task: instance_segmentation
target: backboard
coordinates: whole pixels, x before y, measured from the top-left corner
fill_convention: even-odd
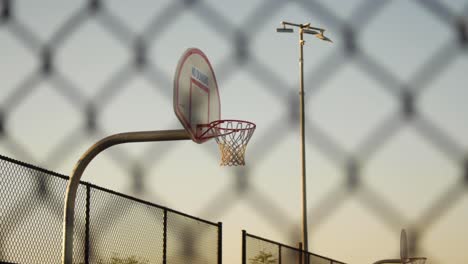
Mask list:
[[[220,104],[220,100],[216,78],[212,67],[207,57],[201,50],[194,48],[189,48],[184,53],[180,59],[177,66],[174,79],[174,110],[176,115],[193,140],[198,143],[202,143],[211,138],[207,133],[214,133],[214,130],[209,130],[208,124],[221,119]]]
[[[400,258],[403,259],[407,259],[408,257],[408,246],[407,237],[405,229],[403,229],[401,230],[400,241]]]
[[[398,259],[385,259],[374,262],[373,264],[388,264],[392,263],[403,264],[425,264],[427,258],[423,257],[409,257],[408,254],[408,244],[407,237],[405,229],[401,229],[400,242],[400,258]]]

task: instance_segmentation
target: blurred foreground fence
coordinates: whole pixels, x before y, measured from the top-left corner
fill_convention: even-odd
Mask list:
[[[315,108],[309,108],[306,124],[308,151],[313,150],[309,172],[315,182],[330,177],[316,167],[322,160],[330,165],[335,181],[320,194],[311,191],[309,207],[311,237],[316,239],[318,230],[328,234],[341,223],[335,219],[357,219],[347,230],[359,229],[361,221],[375,221],[375,231],[388,242],[403,226],[412,234],[411,255],[425,255],[434,263],[464,263],[468,255],[462,250],[444,245],[465,245],[468,237],[458,230],[465,230],[468,187],[468,153],[465,103],[446,102],[444,98],[462,98],[466,89],[466,79],[451,83],[466,72],[468,53],[468,1],[421,0],[417,1],[328,1],[324,0],[296,1],[265,0],[249,1],[245,10],[235,12],[228,3],[243,4],[232,1],[187,0],[153,1],[147,7],[142,2],[93,0],[47,2],[0,0],[0,51],[3,81],[0,91],[0,148],[13,157],[56,170],[71,167],[67,162],[86,141],[104,137],[114,131],[134,129],[131,118],[108,114],[120,109],[129,111],[143,104],[126,98],[136,90],[135,80],[144,82],[139,99],[146,98],[153,105],[172,103],[172,69],[168,69],[168,61],[177,59],[168,47],[184,45],[181,36],[196,30],[197,40],[205,39],[208,44],[217,45],[208,52],[221,54],[214,60],[218,79],[224,85],[235,82],[236,94],[259,92],[262,97],[254,97],[272,111],[258,116],[258,128],[248,156],[253,158],[248,168],[232,171],[221,187],[212,189],[197,215],[228,221],[239,203],[248,204],[264,222],[292,241],[298,241],[299,223],[284,209],[292,206],[274,198],[279,194],[261,179],[272,177],[264,168],[277,164],[288,166],[283,159],[272,160],[272,153],[282,152],[298,130],[297,81],[284,74],[286,66],[278,55],[287,51],[274,31],[291,7],[306,14],[312,22],[326,27],[335,41],[321,57],[317,52],[321,45],[309,49],[306,61],[306,101]],[[182,147],[159,148],[150,144],[139,155],[120,148],[105,154],[131,182],[124,191],[138,195],[163,194],[150,187],[152,168],[163,165],[165,159]],[[50,195],[45,191],[54,182],[37,179],[19,191],[7,193],[15,204],[17,224],[10,223],[10,229],[18,230],[24,225],[34,226],[35,212],[45,214],[50,222],[39,225],[61,223],[61,195]],[[109,202],[97,212],[103,222],[106,215],[128,219],[132,214],[120,215],[122,209]],[[135,115],[144,120],[155,120],[154,112],[139,108]],[[80,191],[79,217],[84,216],[86,185]],[[44,105],[57,105],[49,111],[63,113],[67,117],[53,118]],[[108,225],[100,234],[103,239],[115,235]],[[359,243],[370,246],[374,240],[366,234]],[[0,243],[0,256],[10,256],[5,250],[6,240]],[[379,112],[383,105],[373,105],[379,99],[388,105],[388,111]],[[400,169],[387,178],[385,166]],[[138,26],[133,23],[145,14],[147,19]],[[40,17],[57,18],[49,24]],[[276,53],[268,53],[267,46],[274,46]],[[207,157],[217,161],[217,154],[211,153]],[[340,246],[345,249],[348,241],[342,239]],[[350,204],[360,209],[346,211]],[[429,153],[431,158],[419,157],[423,153]],[[31,200],[40,205],[38,209],[31,205]],[[47,148],[38,143],[48,140]],[[335,223],[327,230],[324,223]],[[411,179],[417,184],[403,184]],[[2,199],[0,210],[6,210]],[[432,171],[431,164],[441,169]],[[336,113],[332,117],[321,113]],[[312,239],[312,247],[318,243]]]
[[[286,245],[267,239],[250,234],[249,234],[244,230],[242,233],[242,264],[259,264],[263,263],[276,264],[302,264],[301,254],[308,255],[308,264],[345,264],[345,263],[329,258],[312,253],[304,251],[300,248],[297,248]]]
[[[76,206],[74,243],[74,263],[133,263],[137,264],[150,263],[221,263],[221,251],[222,223],[214,223],[90,184],[83,181],[78,190]],[[63,203],[68,177],[5,157],[0,155],[0,263],[60,263],[61,257],[62,222],[63,216]]]

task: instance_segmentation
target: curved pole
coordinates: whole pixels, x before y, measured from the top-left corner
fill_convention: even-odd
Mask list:
[[[62,264],[72,264],[73,244],[73,237],[75,201],[77,191],[80,181],[82,175],[87,166],[91,161],[95,157],[104,150],[112,146],[119,144],[135,142],[148,142],[161,141],[184,140],[190,139],[189,134],[184,130],[165,130],[161,131],[156,131],[134,132],[123,133],[112,135],[102,139],[89,148],[81,157],[80,159],[76,164],[73,172],[68,182],[65,196],[63,229],[62,260]]]

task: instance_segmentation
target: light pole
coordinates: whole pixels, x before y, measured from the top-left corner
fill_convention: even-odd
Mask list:
[[[305,159],[306,155],[305,144],[305,123],[304,96],[304,84],[303,49],[305,42],[303,38],[304,33],[313,35],[322,40],[332,42],[329,38],[325,37],[323,33],[324,33],[325,29],[310,26],[310,23],[304,24],[298,24],[289,22],[281,21],[282,28],[277,28],[277,33],[293,33],[294,30],[285,26],[299,27],[299,45],[300,51],[299,55],[300,77],[300,125],[301,147],[301,161],[302,183],[302,238],[304,249],[304,251],[308,251],[307,207],[306,182],[306,163]]]

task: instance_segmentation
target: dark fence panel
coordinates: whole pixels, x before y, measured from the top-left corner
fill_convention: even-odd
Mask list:
[[[199,264],[208,263],[218,263],[218,229],[213,228],[212,224],[200,221],[195,222],[191,219],[185,216],[172,212],[168,212],[167,219],[168,224],[167,229],[167,259],[168,263],[178,263],[182,264],[187,263]]]
[[[0,261],[19,263],[60,263],[61,255],[62,222],[63,216],[63,201],[67,181],[65,177],[48,171],[36,169],[31,166],[0,157]],[[80,263],[84,262],[84,254],[85,216],[86,186],[81,185],[77,193],[75,223],[74,259]]]
[[[139,263],[221,263],[221,223],[214,223],[99,187],[82,181],[78,190],[75,216],[74,263]],[[25,263],[60,263],[62,234],[63,204],[68,177],[5,157],[0,156],[0,262]]]
[[[312,253],[304,251],[300,248],[293,247],[264,238],[250,234],[243,230],[242,235],[243,246],[242,244],[243,251],[242,262],[244,264],[259,264],[263,263],[274,264],[303,264],[305,258],[300,258],[303,256],[308,258],[308,264],[346,264],[343,262],[339,261]]]

